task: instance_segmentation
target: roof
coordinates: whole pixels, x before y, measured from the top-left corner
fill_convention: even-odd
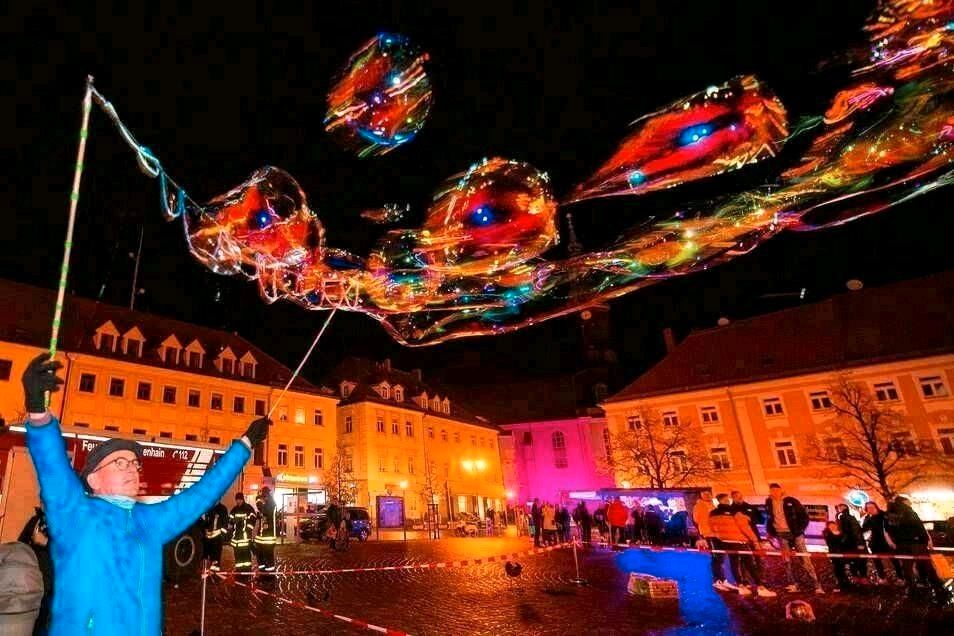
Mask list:
[[[152,366],[270,386],[284,386],[292,374],[291,370],[239,335],[156,315],[107,304],[75,296],[66,296],[59,338],[59,349]],[[0,278],[0,340],[41,347],[48,347],[56,292]],[[118,345],[115,353],[96,349],[93,340],[94,331],[110,320],[122,335],[136,326],[145,338],[141,359],[124,354]],[[205,350],[202,368],[166,365],[159,356],[159,345],[173,334],[185,348],[196,339]],[[238,360],[250,352],[257,362],[255,379],[224,374],[214,367],[215,358],[226,347],[230,348]],[[299,375],[292,386],[293,390],[316,394],[325,393]]]
[[[445,387],[425,383],[419,369],[412,372],[400,370],[392,367],[389,360],[377,361],[356,357],[347,357],[331,372],[321,384],[335,387],[334,391],[340,395],[340,383],[347,381],[355,384],[347,398],[342,398],[339,405],[343,406],[363,402],[371,402],[426,413],[432,413],[429,409],[424,408],[411,398],[415,398],[426,392],[430,400],[436,396],[448,399],[450,404],[450,414],[439,413],[441,416],[498,431],[497,427],[485,418],[471,411]],[[385,381],[392,386],[399,385],[403,387],[405,392],[405,399],[401,402],[385,399],[373,388]]]
[[[604,403],[610,403],[672,393],[786,377],[954,352],[954,270],[926,277],[874,288],[840,294],[821,302],[800,306],[731,323],[727,326],[693,332],[659,363]]]

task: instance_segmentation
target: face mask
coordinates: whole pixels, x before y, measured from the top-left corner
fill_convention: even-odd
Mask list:
[[[114,505],[127,510],[131,510],[133,506],[137,503],[136,499],[121,495],[98,494],[94,496]]]

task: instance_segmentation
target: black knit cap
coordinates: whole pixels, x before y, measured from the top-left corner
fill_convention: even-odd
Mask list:
[[[112,453],[123,450],[127,450],[133,452],[137,457],[142,458],[144,449],[140,444],[134,441],[124,439],[114,438],[106,441],[97,446],[88,454],[84,467],[80,473],[80,478],[84,487],[88,492],[92,490],[87,481],[87,477],[95,470],[96,470],[105,458]]]

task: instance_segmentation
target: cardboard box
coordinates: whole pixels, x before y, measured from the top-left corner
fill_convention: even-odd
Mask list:
[[[644,596],[654,599],[679,599],[678,583],[674,580],[662,579],[651,575],[639,573],[631,573],[629,579],[627,586],[628,593],[632,595]]]

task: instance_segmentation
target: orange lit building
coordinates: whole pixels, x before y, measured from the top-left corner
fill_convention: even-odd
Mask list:
[[[63,317],[58,358],[64,364],[65,389],[55,395],[50,409],[59,417],[65,431],[111,434],[138,440],[224,447],[243,434],[252,419],[268,413],[292,372],[256,346],[237,335],[80,298],[68,296]],[[234,487],[251,491],[266,483],[273,486],[279,503],[289,503],[284,496],[322,490],[324,465],[335,447],[335,398],[299,377],[272,416],[274,423],[267,441],[259,448]],[[23,392],[19,378],[28,362],[47,346],[55,292],[8,281],[0,281],[0,393],[0,415],[8,424],[23,420]]]
[[[407,372],[392,368],[389,359],[378,362],[348,357],[324,382],[334,388],[341,400],[337,412],[340,446],[357,487],[357,505],[374,507],[378,495],[406,496],[408,519],[422,519],[429,496],[436,505],[442,519],[460,512],[484,515],[487,509],[502,510],[506,500],[501,467],[497,427],[464,408],[439,387],[425,383],[420,371]]]
[[[754,502],[767,495],[769,482],[778,482],[804,502],[828,505],[845,500],[849,485],[832,475],[838,471],[813,460],[812,439],[838,439],[839,422],[832,412],[829,388],[838,375],[867,388],[878,402],[902,414],[909,431],[900,433],[897,442],[906,448],[933,448],[954,459],[954,272],[887,286],[842,294],[825,301],[773,313],[690,334],[656,366],[603,403],[611,431],[623,432],[644,407],[680,426],[698,426],[716,470],[712,478],[704,480],[718,490],[740,489]],[[925,519],[945,518],[954,513],[954,477],[941,466],[909,491]]]

